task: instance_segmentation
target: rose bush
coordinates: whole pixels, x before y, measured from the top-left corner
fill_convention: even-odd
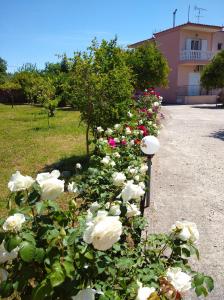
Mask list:
[[[79,170],[71,183],[64,183],[58,170],[54,170],[50,173],[39,173],[35,180],[19,173],[10,180],[9,188],[11,192],[8,203],[9,217],[0,219],[0,296],[34,300],[77,299],[154,300],[176,300],[183,299],[190,289],[195,289],[197,295],[207,295],[213,288],[213,281],[210,277],[192,270],[188,260],[192,256],[200,257],[196,246],[199,236],[196,224],[189,222],[175,222],[168,234],[151,234],[142,239],[141,232],[146,227],[146,221],[140,213],[140,202],[146,191],[147,169],[146,158],[141,154],[140,143],[145,134],[157,135],[159,131],[160,97],[150,88],[149,90],[138,96],[126,118],[112,128],[97,127],[96,148],[87,171],[81,171],[80,165],[75,168]],[[70,196],[68,207],[61,208],[55,200],[67,189]],[[111,145],[111,138],[116,143]]]

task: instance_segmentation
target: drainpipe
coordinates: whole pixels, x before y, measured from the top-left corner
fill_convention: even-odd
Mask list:
[[[177,9],[175,9],[175,11],[173,13],[173,27],[175,27],[175,22]]]

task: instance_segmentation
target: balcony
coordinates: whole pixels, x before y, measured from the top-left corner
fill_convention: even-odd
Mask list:
[[[214,55],[215,54],[211,51],[193,50],[182,50],[180,53],[180,60],[183,61],[207,61],[212,59]]]

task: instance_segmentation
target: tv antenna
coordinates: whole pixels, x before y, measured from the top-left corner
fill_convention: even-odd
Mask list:
[[[197,7],[196,5],[194,8],[196,12],[197,10],[198,14],[196,16],[198,24],[200,22],[200,18],[204,17],[201,15],[201,11],[208,11],[206,9]]]

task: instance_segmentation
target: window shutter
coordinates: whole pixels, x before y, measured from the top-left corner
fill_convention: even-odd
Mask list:
[[[186,50],[191,50],[191,39],[187,38],[189,39],[186,39]]]
[[[207,51],[208,45],[208,44],[207,40],[202,40],[201,43],[201,50],[203,51]]]

